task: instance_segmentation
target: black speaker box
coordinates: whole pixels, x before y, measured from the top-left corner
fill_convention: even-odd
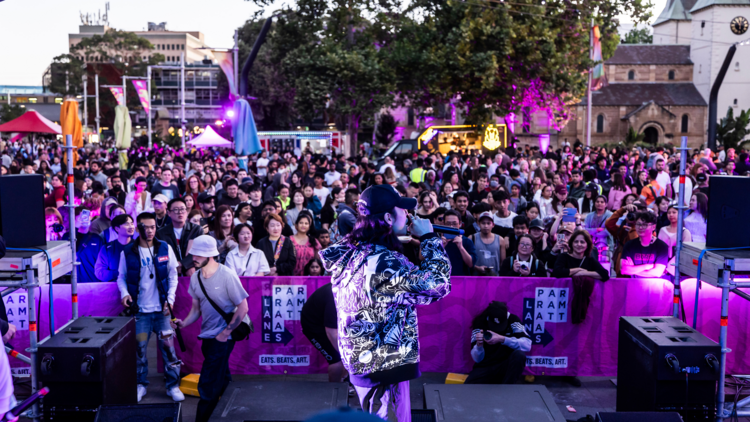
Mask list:
[[[181,403],[161,403],[157,404],[127,405],[104,405],[99,408],[96,417],[95,422],[182,422]]]
[[[618,412],[677,412],[687,421],[713,421],[715,417],[715,405],[716,387],[719,375],[720,346],[678,319],[670,317],[621,317],[619,324],[616,408]]]
[[[0,233],[3,237],[8,247],[22,248],[29,247],[37,247],[46,245],[46,234],[44,200],[44,179],[42,175],[34,174],[30,175],[8,175],[0,177]]]
[[[135,320],[129,317],[82,317],[72,322],[54,336],[39,343],[37,369],[41,383],[50,388],[50,392],[43,400],[44,415],[46,421],[72,421],[77,422],[94,421],[97,409],[102,405],[124,405],[137,403],[137,386]]]
[[[713,248],[729,248],[750,246],[750,224],[746,224],[750,219],[750,178],[734,176],[710,176],[709,183],[706,247]]]

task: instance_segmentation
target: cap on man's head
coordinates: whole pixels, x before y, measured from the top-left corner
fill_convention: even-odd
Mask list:
[[[485,211],[480,214],[477,220],[477,221],[482,222],[480,221],[484,218],[488,218],[492,221],[494,222],[494,216],[491,212],[487,211]]]
[[[417,206],[417,198],[412,198],[402,197],[391,185],[374,185],[369,187],[361,194],[358,205],[360,215],[367,215],[380,214],[392,211],[396,207],[404,209],[415,209]]]
[[[154,196],[152,200],[155,201],[159,202],[163,204],[167,204],[169,201],[169,199],[163,194],[158,194]]]
[[[573,222],[569,223],[564,223],[560,224],[559,229],[558,227],[558,232],[566,232],[570,234],[571,234],[575,231],[569,226],[573,225],[571,226],[575,227],[575,223],[571,223]]]
[[[568,192],[567,187],[564,185],[557,185],[555,188],[555,193],[560,194],[567,194]]]
[[[198,195],[197,200],[198,203],[205,203],[209,202],[215,198],[215,197],[204,191]]]
[[[496,333],[502,335],[507,328],[508,324],[508,311],[507,304],[504,302],[492,301],[487,310],[487,324],[488,330]]]
[[[536,219],[532,220],[529,226],[530,230],[532,228],[544,229],[544,224],[542,220],[538,218],[534,218]]]
[[[598,185],[597,185],[594,183],[590,183],[585,186],[584,190],[588,192],[598,192]]]

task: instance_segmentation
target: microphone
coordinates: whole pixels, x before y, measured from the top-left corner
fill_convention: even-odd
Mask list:
[[[17,417],[27,409],[35,402],[43,397],[50,392],[48,387],[44,387],[35,393],[5,414],[0,421],[9,421],[13,420]]]
[[[439,225],[433,225],[433,231],[437,233],[440,233],[456,235],[463,235],[465,230],[461,229]]]

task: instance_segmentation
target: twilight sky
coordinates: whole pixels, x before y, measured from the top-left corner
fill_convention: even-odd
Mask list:
[[[105,0],[0,0],[0,58],[0,85],[41,85],[43,72],[55,56],[67,52],[68,33],[77,33],[80,22],[79,12],[96,14],[98,10],[104,10]],[[128,30],[146,30],[147,22],[167,22],[169,31],[202,31],[209,46],[223,48],[232,47],[233,32],[259,8],[251,2],[242,0],[213,0],[209,2],[202,0],[110,0],[109,22],[113,28]],[[654,19],[661,11],[667,0],[651,0],[654,5]]]

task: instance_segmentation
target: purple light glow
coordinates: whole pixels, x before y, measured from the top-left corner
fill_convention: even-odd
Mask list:
[[[543,134],[539,135],[539,143],[540,149],[543,155],[546,154],[549,148],[550,140],[550,135],[548,134]]]
[[[226,111],[226,116],[229,118],[233,118],[235,116],[235,112],[231,109]]]

